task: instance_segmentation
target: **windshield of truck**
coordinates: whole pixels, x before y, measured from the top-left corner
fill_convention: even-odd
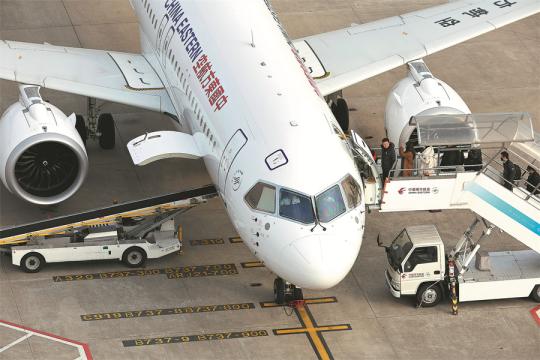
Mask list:
[[[411,249],[412,249],[413,245],[406,231],[404,229],[394,240],[391,245],[388,249],[388,259],[392,268],[396,271],[400,269],[401,264]]]

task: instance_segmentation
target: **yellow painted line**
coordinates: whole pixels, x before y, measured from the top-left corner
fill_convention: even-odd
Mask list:
[[[85,280],[111,279],[114,278],[124,278],[137,276],[141,277],[145,276],[166,275],[168,279],[177,279],[201,277],[211,276],[232,275],[239,274],[235,264],[215,264],[213,265],[199,265],[179,267],[170,268],[152,269],[131,270],[112,272],[107,272],[87,274],[80,274],[53,276],[53,282],[59,282]]]
[[[274,333],[277,335],[282,335],[297,334],[306,333],[308,329],[304,328],[292,328],[290,329],[280,329],[274,330]]]
[[[264,265],[262,262],[258,261],[255,261],[251,262],[245,262],[241,263],[241,266],[244,268],[255,268],[264,267]]]
[[[307,312],[306,308],[302,305],[297,307],[297,311],[300,317],[303,321],[306,327],[307,335],[310,339],[318,354],[319,359],[324,360],[331,360],[332,358],[328,353],[318,334],[318,331]]]
[[[321,331],[338,331],[347,330],[351,330],[351,329],[350,325],[330,325],[332,326],[327,326],[319,327],[318,329]]]
[[[307,304],[312,304],[331,303],[336,303],[337,301],[338,300],[334,297],[324,297],[320,298],[306,299],[305,302]]]
[[[318,304],[333,303],[337,303],[337,298],[333,297],[323,297],[319,298],[314,298],[306,299],[304,300],[305,304]],[[260,304],[262,308],[267,308],[285,306],[287,305],[280,305],[274,302],[261,302]]]
[[[230,244],[231,243],[243,243],[243,241],[240,236],[236,236],[234,237],[229,237]]]
[[[318,332],[323,331],[334,331],[351,330],[350,326],[346,325],[334,325],[330,326],[324,326],[312,328]],[[308,332],[308,328],[293,328],[289,329],[279,329],[275,330],[275,334],[278,335],[299,334]]]
[[[283,306],[285,305],[280,305],[274,302],[261,302],[260,304],[262,308],[278,307]]]
[[[221,238],[212,238],[210,239],[204,239],[190,240],[190,245],[192,246],[196,246],[215,245],[220,245],[225,243],[223,239]]]
[[[192,306],[171,308],[123,311],[105,313],[85,314],[80,316],[82,321],[93,321],[106,320],[123,319],[172,315],[184,315],[191,314],[212,312],[233,311],[255,309],[255,303],[240,303],[238,304],[206,305],[200,306]]]
[[[249,330],[234,332],[212,333],[208,334],[188,335],[172,336],[152,338],[147,338],[128,340],[123,340],[122,342],[124,347],[134,347],[152,345],[160,345],[178,343],[183,343],[203,341],[217,341],[230,339],[249,338],[269,336],[268,331],[263,329],[259,330]]]

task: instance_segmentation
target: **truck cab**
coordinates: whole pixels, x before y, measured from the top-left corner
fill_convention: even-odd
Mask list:
[[[443,241],[434,225],[422,225],[405,227],[386,249],[388,262],[385,273],[386,282],[393,296],[398,298],[404,295],[416,295],[419,304],[426,307],[435,306],[441,299],[444,293],[443,282],[445,275],[445,253]]]

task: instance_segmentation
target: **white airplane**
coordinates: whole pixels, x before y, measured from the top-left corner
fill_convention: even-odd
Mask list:
[[[348,108],[340,93],[341,89],[401,65],[409,64],[410,74],[393,89],[387,106],[386,128],[392,141],[402,143],[411,135],[409,117],[422,113],[468,113],[468,107],[451,88],[430,73],[421,58],[540,11],[540,0],[480,0],[456,1],[443,5],[370,23],[290,41],[269,3],[264,0],[130,0],[139,20],[142,54],[133,54],[4,41],[0,41],[0,78],[20,83],[20,100],[9,108],[0,119],[0,176],[7,189],[28,201],[39,204],[59,203],[75,193],[84,180],[88,163],[84,146],[87,134],[97,136],[105,149],[114,146],[114,126],[110,114],[100,114],[96,129],[95,101],[91,101],[88,129],[81,117],[66,115],[39,96],[39,86],[169,114],[178,124],[179,132],[163,131],[142,135],[127,144],[134,163],[140,165],[169,157],[202,158],[235,227],[247,246],[277,277],[274,286],[277,301],[302,297],[300,288],[327,289],[339,283],[351,269],[361,246],[365,221],[364,179],[361,175],[364,160],[373,170],[371,155],[363,140],[353,134],[353,144],[343,135],[348,126]],[[354,153],[360,153],[364,159],[356,162]],[[380,183],[377,172],[368,175]]]

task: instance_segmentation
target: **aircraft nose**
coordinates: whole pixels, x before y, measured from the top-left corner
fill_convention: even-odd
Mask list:
[[[347,238],[329,234],[318,235],[314,234],[295,240],[283,250],[283,256],[288,260],[287,262],[291,267],[289,276],[283,277],[295,285],[305,288],[316,290],[322,290],[330,288],[334,286],[344,279],[352,267],[357,257],[361,241],[361,236],[357,239]]]

